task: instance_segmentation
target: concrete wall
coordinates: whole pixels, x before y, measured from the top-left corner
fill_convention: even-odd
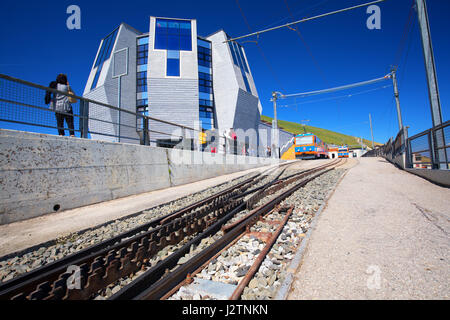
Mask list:
[[[129,144],[73,138],[0,129],[0,225],[39,216],[57,211],[65,210],[118,198],[196,181],[225,174],[276,163],[276,159],[267,159],[176,150]]]
[[[258,124],[259,138],[259,143],[260,149],[264,150],[268,147],[266,146],[271,146],[272,142],[272,126],[263,122],[259,122]],[[280,148],[290,140],[295,135],[291,133],[280,129],[279,130],[279,144]]]
[[[405,170],[410,173],[417,175],[432,182],[445,187],[449,188],[450,186],[450,172],[449,170],[425,169],[410,169],[406,168]]]

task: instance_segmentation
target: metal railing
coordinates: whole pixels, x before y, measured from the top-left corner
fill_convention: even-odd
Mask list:
[[[411,137],[408,137],[407,127],[400,130],[395,139],[390,138],[388,142],[382,146],[377,147],[373,150],[366,153],[365,157],[383,157],[392,162],[399,164],[404,168],[427,169],[439,169],[446,170],[450,169],[450,120],[440,125],[424,131]]]
[[[449,161],[450,157],[450,120],[440,125],[432,128],[413,136],[408,139],[409,159],[412,168],[441,169],[450,169],[450,165]],[[438,141],[443,141],[443,145],[438,145]]]
[[[280,150],[280,157],[294,144],[295,136],[294,136],[282,146]]]
[[[206,143],[200,144],[201,128],[193,128],[163,120],[108,104],[54,89],[9,76],[0,74],[0,118],[1,128],[49,134],[58,134],[58,130],[64,132],[70,129],[66,127],[58,127],[56,117],[63,115],[73,120],[74,132],[75,136],[82,138],[116,142],[121,142],[200,151],[266,157],[265,147],[250,146],[244,143],[219,134],[216,130],[206,131]],[[53,110],[45,101],[45,96],[48,91],[53,95],[63,95],[78,100],[71,104],[72,110],[68,112],[61,112]]]

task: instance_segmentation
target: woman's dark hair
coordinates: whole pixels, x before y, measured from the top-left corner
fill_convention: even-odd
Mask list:
[[[56,79],[56,81],[57,83],[67,85],[67,76],[64,74],[59,74]]]

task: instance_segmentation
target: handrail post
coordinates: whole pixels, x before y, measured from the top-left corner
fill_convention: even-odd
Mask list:
[[[86,139],[88,138],[89,126],[89,102],[84,100],[80,99],[80,124],[81,138],[85,138]]]
[[[434,169],[438,168],[438,165],[436,163],[435,151],[434,144],[433,130],[431,129],[429,130],[428,131],[428,138],[429,146],[430,158],[432,166],[432,169]]]
[[[144,116],[143,119],[143,139],[144,145],[150,145],[150,140],[149,125],[149,121],[148,117]]]

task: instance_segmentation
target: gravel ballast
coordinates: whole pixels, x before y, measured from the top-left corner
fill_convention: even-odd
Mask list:
[[[304,186],[283,201],[280,206],[295,206],[292,214],[277,240],[266,257],[258,271],[243,292],[241,299],[246,300],[259,300],[274,299],[285,278],[286,270],[293,258],[298,247],[305,235],[315,214],[346,170],[342,169],[336,169],[322,175]],[[265,245],[263,241],[253,236],[245,235],[232,246],[223,252],[199,273],[194,277],[201,279],[236,285],[242,280]],[[169,300],[188,300],[195,296],[199,299],[205,300],[216,299],[212,294],[202,295],[190,289],[190,284],[180,288]],[[252,232],[273,232],[278,226],[259,220],[251,229]],[[285,215],[275,211],[267,216],[265,220],[282,220]],[[268,200],[263,198],[259,205]]]

